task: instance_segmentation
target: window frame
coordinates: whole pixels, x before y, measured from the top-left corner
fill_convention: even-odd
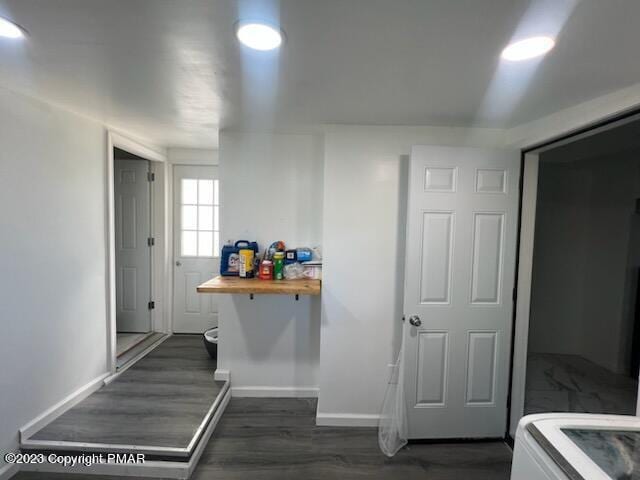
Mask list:
[[[188,175],[180,178],[179,186],[180,186],[178,207],[179,215],[179,224],[178,226],[179,234],[176,239],[179,243],[177,250],[182,258],[197,259],[220,259],[220,213],[221,209],[220,200],[220,183],[218,178],[203,178],[198,175]],[[211,233],[212,255],[200,255],[200,233]],[[212,208],[211,229],[200,229],[200,210],[203,206]],[[185,254],[184,247],[185,242],[183,236],[185,232],[190,232],[195,233],[195,254]],[[184,207],[194,207],[196,212],[195,221],[195,228],[184,228],[185,217],[184,212]],[[201,182],[212,182],[211,199],[211,203],[201,202],[200,194],[201,190]],[[185,203],[185,183],[190,181],[195,181],[195,203],[191,202]]]

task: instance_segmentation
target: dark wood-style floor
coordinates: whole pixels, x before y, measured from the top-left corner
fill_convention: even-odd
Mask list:
[[[125,372],[114,381],[78,404],[31,437],[32,440],[60,441],[186,448],[202,422],[224,383],[213,381],[216,362],[209,357],[203,344],[202,335],[172,336]]]
[[[442,444],[410,444],[391,459],[385,457],[378,449],[376,428],[339,428],[315,426],[315,399],[249,399],[233,398],[230,403],[207,446],[192,479],[232,480],[249,479],[274,480],[290,479],[319,480],[381,479],[418,480],[508,480],[510,474],[511,450],[502,442]],[[70,475],[30,474],[23,473],[16,478],[20,480],[115,480],[116,477],[105,477]]]

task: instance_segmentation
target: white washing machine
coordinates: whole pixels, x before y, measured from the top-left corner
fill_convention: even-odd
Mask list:
[[[530,415],[522,418],[517,429],[511,475],[511,480],[605,480],[640,479],[640,418],[632,416],[557,413]]]

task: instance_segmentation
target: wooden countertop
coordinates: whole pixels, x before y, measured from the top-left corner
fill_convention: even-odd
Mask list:
[[[201,293],[212,293],[251,294],[270,294],[293,295],[320,295],[321,289],[321,280],[263,280],[256,278],[249,279],[236,277],[228,277],[216,276],[216,277],[204,283],[197,287],[197,291]]]

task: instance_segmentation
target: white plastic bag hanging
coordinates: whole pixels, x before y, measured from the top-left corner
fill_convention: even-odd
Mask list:
[[[408,428],[408,424],[404,394],[404,362],[403,358],[404,346],[404,335],[397,360],[392,370],[384,399],[378,427],[378,442],[381,450],[387,457],[393,457],[403,446],[407,444]]]

